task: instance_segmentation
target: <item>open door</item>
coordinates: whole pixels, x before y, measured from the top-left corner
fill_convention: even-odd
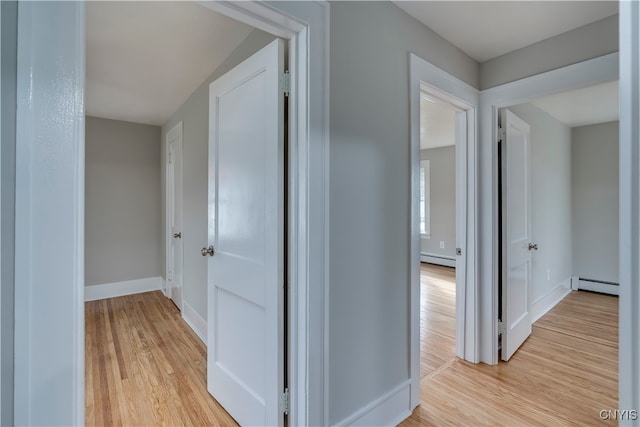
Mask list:
[[[506,108],[501,111],[502,207],[502,328],[502,347],[501,354],[502,360],[507,361],[527,338],[531,333],[532,325],[528,298],[531,275],[531,250],[535,246],[531,244],[530,167],[530,126]]]
[[[282,40],[276,40],[210,85],[209,144],[208,248],[203,248],[203,255],[208,257],[208,390],[223,407],[242,425],[282,426],[284,421],[283,409],[278,406],[284,390],[284,192],[284,97],[279,87],[279,81],[284,69],[284,45]]]
[[[167,267],[167,294],[181,312],[183,308],[182,296],[183,282],[183,241],[182,237],[183,221],[182,152],[182,121],[168,132],[166,139],[168,152],[167,161],[167,208],[169,241]]]

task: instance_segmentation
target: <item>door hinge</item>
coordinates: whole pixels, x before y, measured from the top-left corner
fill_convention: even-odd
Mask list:
[[[289,413],[290,407],[290,396],[289,389],[285,388],[284,392],[280,395],[279,402],[279,408],[280,412],[286,415],[290,414]]]
[[[499,127],[498,130],[498,138],[499,142],[504,141],[506,137],[506,132],[504,128],[503,127]]]
[[[290,84],[291,86],[290,78],[290,74],[288,70],[287,70],[282,74],[280,76],[279,83],[280,89],[283,94],[288,97],[290,93]]]
[[[504,335],[506,331],[506,329],[504,323],[500,320],[498,320],[498,329],[499,335]]]

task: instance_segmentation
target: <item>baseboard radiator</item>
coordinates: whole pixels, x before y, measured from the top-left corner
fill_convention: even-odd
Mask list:
[[[613,295],[619,295],[619,283],[614,282],[595,279],[574,276],[572,279],[571,286],[573,290],[583,290]]]
[[[421,262],[425,262],[426,263],[439,265],[443,266],[454,267],[456,266],[456,260],[454,257],[450,257],[442,255],[427,253],[421,252],[420,257]]]

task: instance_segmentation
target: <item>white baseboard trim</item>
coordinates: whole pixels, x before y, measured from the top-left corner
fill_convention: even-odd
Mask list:
[[[85,288],[85,301],[91,301],[122,296],[152,291],[162,290],[163,280],[161,276],[118,282],[87,286]]]
[[[576,278],[577,289],[590,291],[613,295],[619,295],[619,285],[608,283],[604,283]]]
[[[426,253],[421,253],[420,258],[421,262],[445,266],[450,267],[456,267],[456,259],[452,257]]]
[[[187,302],[183,301],[183,307],[182,316],[185,321],[202,341],[207,346],[207,323]]]
[[[411,381],[407,380],[375,400],[334,425],[339,426],[393,426],[398,424],[411,415],[410,400],[410,387]]]
[[[556,286],[544,296],[538,298],[533,302],[531,311],[532,319],[532,324],[549,311],[571,292],[572,281],[570,277],[556,285]]]

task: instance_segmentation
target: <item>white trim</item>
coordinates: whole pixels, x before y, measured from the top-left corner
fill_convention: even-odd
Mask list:
[[[619,87],[620,105],[619,135],[620,149],[620,179],[619,264],[620,272],[619,325],[619,409],[640,410],[640,332],[640,220],[640,124],[638,120],[640,112],[640,4],[636,1],[620,1],[619,6],[619,17],[620,83]],[[626,420],[620,420],[620,425],[640,425],[640,421]]]
[[[579,277],[575,276],[571,276],[570,281],[570,289],[573,290],[578,290],[578,287]]]
[[[498,260],[500,244],[498,240],[498,169],[497,140],[497,127],[498,109],[527,102],[537,97],[585,87],[618,79],[618,54],[614,53],[485,90],[480,93],[480,129],[478,199],[482,201],[479,213],[479,263],[482,267],[479,278],[478,295],[480,307],[478,348],[480,361],[493,365],[498,363],[498,288],[499,279]]]
[[[205,345],[207,345],[207,321],[198,314],[187,302],[183,302],[182,317],[184,320],[196,334]]]
[[[554,287],[546,294],[533,301],[530,311],[531,315],[531,323],[535,322],[554,307],[571,292],[571,278],[566,279]]]
[[[407,380],[355,412],[334,425],[337,426],[387,426],[396,425],[411,415],[411,408],[407,405],[410,399],[411,380]]]
[[[456,268],[456,258],[452,257],[434,254],[426,253],[422,252],[420,255],[420,261],[426,263]]]
[[[163,283],[163,279],[159,276],[153,277],[117,282],[86,286],[85,289],[85,301],[92,301],[129,295],[160,290],[162,289]]]
[[[410,54],[410,82],[409,87],[411,135],[410,158],[411,171],[410,180],[411,207],[409,260],[410,276],[410,347],[411,409],[415,408],[420,402],[420,264],[419,201],[415,195],[419,194],[420,134],[420,95],[424,92],[459,111],[456,115],[456,192],[457,196],[456,223],[456,247],[462,248],[462,255],[458,259],[456,283],[456,355],[472,362],[478,362],[477,339],[477,280],[477,250],[476,221],[478,209],[476,201],[477,161],[476,153],[477,141],[477,130],[476,111],[479,100],[479,92],[473,87],[413,54]]]
[[[620,286],[616,284],[598,282],[587,279],[578,278],[577,283],[577,289],[582,290],[595,292],[612,295],[620,295]]]
[[[328,350],[329,234],[329,32],[330,4],[324,1],[296,2],[279,2],[277,6],[264,2],[199,1],[202,5],[244,23],[289,40],[289,66],[291,85],[289,100],[289,225],[289,323],[289,379],[290,401],[289,423],[293,425],[327,425],[329,420],[328,395],[329,367]]]
[[[16,210],[15,283],[21,284],[15,288],[15,378],[14,392],[15,425],[83,425],[85,420],[84,383],[85,370],[84,359],[85,344],[84,329],[84,92],[85,70],[85,6],[84,2],[54,3],[36,3],[24,2],[18,4],[18,42],[16,152]]]

